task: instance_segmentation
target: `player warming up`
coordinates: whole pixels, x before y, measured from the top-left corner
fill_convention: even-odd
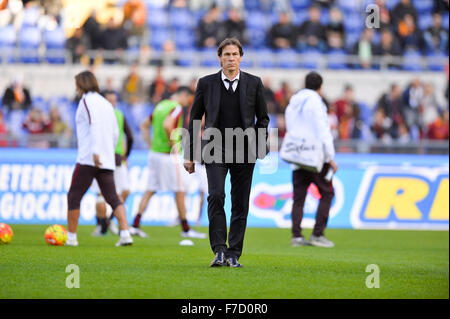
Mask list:
[[[95,178],[106,201],[111,207],[119,223],[120,233],[120,238],[116,246],[132,245],[133,240],[128,229],[125,208],[116,191],[114,180],[115,160],[114,152],[119,135],[119,131],[113,107],[106,99],[99,94],[98,83],[93,73],[89,71],[84,71],[75,76],[76,90],[80,100],[76,113],[76,126],[78,150],[77,155],[77,163],[73,173],[71,185],[68,194],[68,233],[66,246],[78,246],[76,230],[80,213],[80,204],[82,198]]]
[[[186,183],[188,176],[183,167],[181,153],[181,131],[176,129],[182,129],[183,118],[182,120],[183,107],[187,107],[192,97],[193,93],[188,87],[182,86],[168,99],[161,101],[155,108],[151,116],[144,120],[141,125],[141,133],[144,140],[150,148],[148,167],[149,172],[147,188],[139,205],[138,211],[130,231],[132,235],[137,235],[143,237],[147,237],[146,233],[140,229],[140,223],[142,215],[145,211],[152,196],[158,191],[171,191],[175,192],[175,199],[182,230],[182,237],[199,238],[206,238],[206,234],[200,233],[190,228],[186,217],[185,198]],[[151,125],[153,128],[153,136],[151,141],[149,131]]]

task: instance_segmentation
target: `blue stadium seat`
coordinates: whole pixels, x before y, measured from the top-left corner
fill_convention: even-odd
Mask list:
[[[248,30],[247,29],[250,46],[253,48],[261,48],[265,46],[266,42],[266,30],[248,29]]]
[[[421,71],[423,70],[422,61],[422,57],[419,51],[413,50],[409,50],[404,53],[403,58],[403,69],[407,71]]]
[[[279,50],[277,53],[278,66],[282,68],[290,69],[294,69],[299,67],[299,61],[298,56],[296,51],[292,49],[282,49],[284,50]]]
[[[265,48],[263,49],[258,49],[253,51],[253,55],[252,60],[255,64],[255,66],[265,68],[272,68],[276,66],[274,53],[271,49]]]
[[[345,39],[346,44],[345,44],[348,49],[352,49],[353,47],[358,41],[360,37],[360,32],[356,31],[357,32],[353,31],[351,32],[347,32]]]
[[[149,27],[153,30],[160,29],[167,29],[169,26],[169,16],[166,10],[158,9],[154,9],[149,12],[147,19],[147,23]]]
[[[444,28],[448,31],[449,29],[449,12],[447,12],[442,15],[442,24]]]
[[[16,42],[17,38],[15,28],[11,25],[6,25],[8,26],[0,27],[0,61],[2,61],[4,57],[5,58],[7,62],[14,62],[14,50],[16,46]]]
[[[195,65],[196,60],[195,62],[197,56],[199,56],[199,54],[197,50],[192,49],[190,50],[184,50],[181,52],[179,51],[180,56],[179,56],[177,60],[177,64],[180,66],[187,67]]]
[[[156,50],[161,50],[166,40],[170,39],[170,34],[169,30],[165,29],[156,29],[151,31],[150,35],[150,39],[149,43],[152,48]]]
[[[168,0],[145,0],[146,5],[149,10],[159,9],[163,9],[167,7]]]
[[[448,63],[448,55],[439,52],[435,52],[433,53],[429,53],[427,54],[428,68],[430,71],[443,71],[445,68],[445,64]]]
[[[328,53],[328,68],[330,69],[339,70],[346,69],[347,67],[347,55],[345,51],[343,50],[330,50]]]
[[[244,3],[244,8],[249,11],[254,10],[259,10],[261,9],[259,4],[259,0],[245,0]]]
[[[202,49],[200,52],[200,63],[202,66],[209,67],[218,67],[219,65],[218,57],[217,56],[217,52],[215,48],[209,49],[211,48],[205,48],[207,49]]]
[[[337,3],[338,7],[345,13],[359,13],[363,11],[361,7],[361,3],[360,0],[338,0]]]
[[[325,26],[328,25],[330,18],[329,14],[329,10],[327,9],[323,9],[325,10],[321,10],[321,14],[320,19],[321,24]]]
[[[424,31],[431,26],[433,22],[433,18],[431,13],[423,13],[425,14],[421,14],[418,19],[418,25],[420,30]]]
[[[431,13],[434,5],[433,2],[433,0],[413,0],[412,2],[414,6],[417,10],[419,14],[420,15],[424,13]]]
[[[19,45],[20,49],[20,58],[21,62],[28,63],[38,63],[39,61],[38,52],[38,48],[41,42],[41,33],[38,27],[28,27],[22,29],[20,33]]]
[[[193,49],[195,46],[196,39],[194,30],[176,30],[175,33],[174,40],[177,48],[182,50],[187,49]]]
[[[392,10],[396,5],[399,1],[400,0],[386,0],[385,3],[386,7],[390,10]]]
[[[169,20],[172,27],[176,29],[194,28],[196,25],[195,17],[193,15],[188,9],[172,9],[169,13]]]
[[[267,17],[266,15],[259,11],[250,11],[247,13],[246,24],[247,29],[260,30],[265,30],[269,27],[270,21]]]
[[[49,63],[65,63],[65,39],[66,39],[64,31],[62,28],[58,28],[50,31],[44,31],[44,39],[47,49],[46,54],[46,58]]]
[[[305,21],[308,19],[308,13],[306,10],[302,10],[300,11],[294,12],[294,14],[292,18],[292,21],[294,25],[300,25]]]
[[[364,27],[365,27],[365,23],[364,16],[360,13],[356,13],[354,14],[350,14],[346,15],[343,21],[344,27],[347,33],[348,32],[361,32]]]
[[[35,7],[26,8],[23,12],[22,28],[27,27],[33,27],[37,26],[40,14],[39,13],[39,9],[37,6]]]
[[[319,66],[319,62],[322,55],[319,50],[313,49],[308,49],[304,51],[303,56],[301,63],[301,67],[308,69],[317,69]]]
[[[291,6],[294,11],[299,11],[307,9],[310,5],[311,4],[311,0],[291,0]]]

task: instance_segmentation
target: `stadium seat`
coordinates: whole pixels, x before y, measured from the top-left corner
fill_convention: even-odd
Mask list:
[[[422,61],[422,57],[420,53],[420,52],[413,50],[409,50],[404,53],[403,58],[403,64],[402,66],[404,70],[409,71],[421,71],[423,70]]]
[[[300,25],[305,21],[308,19],[308,13],[306,10],[302,10],[300,11],[294,12],[292,19],[293,24],[296,25]]]
[[[253,51],[253,55],[252,60],[255,64],[256,67],[268,68],[272,68],[276,66],[275,60],[274,53],[271,49],[263,48],[265,49],[258,49]]]
[[[259,11],[251,11],[247,13],[246,24],[247,29],[260,30],[266,30],[270,21],[267,19],[266,15]]]
[[[431,13],[433,8],[433,0],[413,0],[412,2],[414,6],[417,10],[420,16],[421,15],[427,13]]]
[[[280,50],[277,52],[277,56],[278,66],[282,68],[290,69],[294,69],[299,67],[299,62],[298,55],[296,51],[292,49],[283,49],[285,50]]]
[[[361,32],[365,25],[364,18],[364,16],[360,13],[356,13],[354,14],[348,14],[343,20],[344,27],[347,33],[348,32]]]
[[[165,29],[156,29],[151,31],[150,35],[150,39],[149,43],[152,48],[156,50],[161,50],[166,40],[170,39],[170,34],[169,30]]]
[[[328,68],[330,69],[339,70],[346,69],[347,67],[347,55],[345,51],[343,50],[330,50],[328,53]]]
[[[215,48],[211,49],[207,48],[206,49],[202,49],[200,52],[200,63],[202,66],[209,67],[215,67],[219,66],[219,62],[217,56],[217,52]]]
[[[183,29],[187,28],[190,29],[195,27],[196,25],[195,19],[191,12],[187,9],[172,9],[169,13],[169,20],[172,27],[176,29]]]
[[[391,10],[396,6],[399,1],[400,0],[386,0],[385,3],[386,7],[390,10]]]
[[[23,12],[22,28],[29,27],[33,27],[37,26],[38,21],[40,16],[39,9],[37,6],[33,6],[35,7],[26,8]]]
[[[38,27],[29,27],[27,28],[23,28],[20,33],[19,45],[20,49],[20,58],[21,62],[28,63],[38,63],[39,61],[38,52],[38,48],[41,42],[41,33]]]
[[[427,54],[428,69],[431,71],[443,71],[445,68],[446,63],[448,63],[448,55],[438,52],[434,52],[436,53],[431,53]]]
[[[420,30],[424,31],[429,28],[432,24],[433,23],[433,19],[432,14],[428,13],[423,13],[425,14],[421,14],[418,20],[418,25]]]
[[[266,31],[262,30],[253,29],[249,29],[247,30],[250,46],[253,48],[263,48],[266,43]]]
[[[153,30],[160,29],[167,29],[169,26],[169,16],[166,10],[160,9],[152,9],[154,10],[150,10],[148,15],[147,22],[148,26]]]
[[[44,39],[47,49],[46,54],[46,58],[49,63],[65,63],[65,34],[63,28],[59,28],[49,31],[44,31]]]
[[[294,11],[302,11],[306,9],[310,6],[311,2],[311,0],[291,0],[291,6]]]
[[[5,58],[7,62],[14,62],[14,51],[16,46],[16,42],[17,38],[15,28],[11,25],[6,25],[8,26],[0,27],[0,61],[3,61],[3,58]]]
[[[245,1],[244,2],[244,8],[248,11],[255,10],[259,10],[261,9],[259,5],[259,0],[247,0]]]
[[[145,0],[146,5],[149,10],[159,9],[163,9],[167,7],[168,1],[166,0]]]
[[[200,55],[199,54],[197,50],[192,49],[190,50],[183,50],[181,53],[179,50],[179,56],[177,59],[177,64],[180,66],[187,67],[192,66],[196,64],[196,57]]]
[[[187,30],[177,30],[175,31],[174,40],[177,48],[182,50],[187,49],[193,49],[195,46],[196,39],[194,30],[190,30],[186,29]]]
[[[442,25],[448,32],[449,28],[449,12],[447,12],[442,15]]]
[[[325,9],[323,10],[321,10],[321,14],[320,19],[321,24],[325,26],[328,25],[330,18],[329,14],[329,10]]]
[[[310,69],[316,69],[319,67],[319,63],[322,56],[322,55],[319,50],[311,49],[306,49],[308,50],[304,51],[303,56],[301,60],[301,65],[303,68]]]
[[[338,7],[345,13],[359,13],[363,11],[361,7],[361,1],[359,0],[338,0],[337,3]]]

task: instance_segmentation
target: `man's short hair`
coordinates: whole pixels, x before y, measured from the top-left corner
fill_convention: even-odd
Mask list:
[[[243,56],[244,54],[242,46],[240,42],[237,38],[225,38],[220,44],[217,51],[218,56],[221,56],[223,50],[226,46],[231,45],[237,46],[239,50],[240,56]]]
[[[175,92],[175,94],[184,93],[191,95],[193,94],[193,91],[187,86],[180,86]]]
[[[77,87],[84,93],[92,92],[96,92],[98,93],[100,92],[97,80],[95,76],[92,72],[88,71],[83,71],[75,76],[75,79]]]
[[[312,72],[308,73],[305,79],[305,87],[306,89],[310,89],[316,91],[320,89],[322,85],[323,81],[322,76],[316,72]]]

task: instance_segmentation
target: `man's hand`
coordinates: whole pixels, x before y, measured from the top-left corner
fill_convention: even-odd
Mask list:
[[[93,158],[95,166],[95,167],[100,168],[102,164],[100,161],[99,155],[97,154],[93,154]]]
[[[335,174],[337,172],[338,168],[338,167],[335,161],[333,160],[331,161],[329,162],[331,163],[329,163],[332,168],[333,168]]]
[[[184,167],[186,171],[190,174],[194,173],[195,171],[195,163],[192,161],[185,161],[184,163]]]

